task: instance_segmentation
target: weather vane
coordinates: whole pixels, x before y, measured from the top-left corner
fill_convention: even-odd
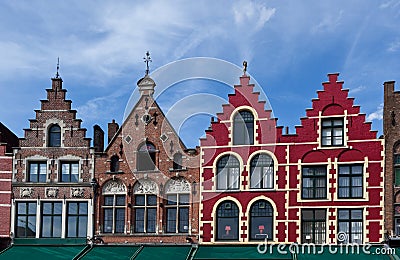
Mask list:
[[[59,78],[60,74],[59,76],[59,56],[58,58],[57,65],[56,78]]]
[[[150,74],[149,73],[149,62],[152,62],[149,51],[146,52],[146,57],[143,58],[145,63],[146,63],[146,75]]]
[[[243,73],[246,74],[247,68],[247,61],[243,61]]]

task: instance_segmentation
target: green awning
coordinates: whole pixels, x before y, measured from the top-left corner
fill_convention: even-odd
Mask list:
[[[349,260],[360,260],[365,259],[384,260],[391,259],[386,249],[382,246],[376,246],[364,247],[364,249],[362,245],[354,245],[330,246],[326,245],[322,249],[321,246],[316,246],[315,249],[311,247],[306,248],[302,249],[301,245],[299,245],[299,250],[297,256],[297,260],[309,260],[320,259],[322,258],[326,260],[334,259]]]
[[[157,245],[159,246],[144,246],[142,250],[138,253],[134,259],[137,260],[149,260],[147,259],[156,260],[158,259],[163,260],[186,260],[192,248],[191,246],[169,246],[167,245],[163,246]]]
[[[286,250],[286,246],[282,251],[284,251],[283,253],[279,253],[276,246],[260,247],[256,245],[224,246],[216,246],[200,245],[197,250],[195,254],[193,259],[197,260],[201,260],[205,259],[210,260],[226,259],[235,260],[258,259],[292,259],[292,255]]]
[[[34,245],[36,246],[30,245],[31,246],[25,245],[14,245],[0,253],[0,259],[16,259],[14,260],[21,259],[39,260],[60,259],[64,260],[67,259],[72,259],[76,256],[80,254],[85,248],[85,246],[76,246],[62,245],[64,246],[56,245]]]
[[[133,246],[117,245],[113,246],[99,245],[94,245],[85,255],[79,259],[86,260],[101,260],[105,259],[110,260],[130,260],[133,255],[138,251],[140,247],[138,246]]]

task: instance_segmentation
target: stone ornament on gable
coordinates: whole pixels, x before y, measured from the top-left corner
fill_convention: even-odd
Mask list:
[[[84,195],[84,188],[71,188],[71,197],[78,198],[82,198]]]
[[[20,191],[20,197],[25,198],[29,198],[33,195],[33,191],[35,191],[31,188],[21,188]]]
[[[122,193],[126,193],[126,188],[124,184],[120,181],[116,180],[111,180],[106,183],[103,188],[103,194],[111,194]]]
[[[165,190],[166,193],[186,193],[190,192],[190,183],[183,178],[179,178],[177,179],[173,179],[169,180]]]
[[[47,198],[57,198],[59,189],[58,188],[54,188],[52,187],[50,188],[46,188],[45,193]]]
[[[156,194],[158,193],[158,189],[156,183],[150,180],[142,179],[137,182],[134,187],[134,193],[137,194]]]

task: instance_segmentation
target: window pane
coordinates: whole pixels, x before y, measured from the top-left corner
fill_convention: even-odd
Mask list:
[[[176,205],[177,203],[177,195],[175,194],[173,195],[167,195],[167,205]]]
[[[76,230],[78,218],[75,216],[70,216],[67,218],[68,224],[68,229],[67,236],[70,237],[77,237],[77,230]]]
[[[53,203],[54,207],[54,214],[62,214],[62,203]]]
[[[68,214],[77,214],[78,212],[78,203],[70,202],[72,203],[68,203]]]
[[[156,208],[148,208],[147,211],[147,232],[151,233],[155,233],[156,231]]]
[[[187,207],[182,207],[180,208],[179,209],[179,222],[178,231],[181,233],[185,233],[189,232],[189,208]]]
[[[144,231],[144,208],[138,208],[136,209],[135,210],[135,232],[139,233],[143,233]]]
[[[167,211],[167,232],[170,233],[175,233],[176,231],[176,208],[168,208]]]
[[[111,233],[113,228],[113,210],[111,209],[104,209],[104,223],[103,232],[107,233]]]
[[[252,168],[252,170],[250,182],[251,188],[261,188],[261,182],[262,178],[261,167],[254,167],[256,168]]]
[[[78,182],[79,178],[79,164],[77,163],[75,163],[71,165],[71,182]]]
[[[87,235],[87,216],[82,216],[79,218],[78,231],[78,237],[86,237]]]
[[[52,236],[51,229],[52,228],[51,223],[51,216],[42,216],[42,232],[41,236],[44,237],[50,237]]]
[[[155,195],[147,195],[147,205],[150,206],[156,206],[157,204],[157,196]]]
[[[226,168],[217,173],[217,189],[224,190],[228,189],[227,188],[228,178],[227,170]]]
[[[79,205],[79,214],[82,215],[87,215],[88,211],[88,206],[86,202],[80,202]]]
[[[189,194],[180,194],[179,197],[179,204],[182,205],[188,205],[189,203]]]
[[[238,189],[239,187],[239,169],[237,168],[231,168],[229,174],[230,174],[229,179],[229,187],[232,189]]]
[[[135,205],[138,206],[144,206],[145,204],[145,195],[135,195]]]
[[[114,197],[112,196],[104,196],[104,205],[107,206],[113,206]]]
[[[124,232],[125,222],[125,209],[121,209],[117,208],[116,210],[115,208],[116,214],[115,229],[115,233],[122,233]]]
[[[52,212],[52,203],[43,203],[42,206],[42,210],[43,214],[51,214]]]
[[[125,206],[125,195],[116,195],[116,206]]]
[[[26,214],[27,212],[27,204],[25,203],[18,203],[17,205],[18,211],[17,209],[18,214]]]

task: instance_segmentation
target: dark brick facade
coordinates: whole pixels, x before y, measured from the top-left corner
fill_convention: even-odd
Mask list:
[[[109,143],[106,148],[104,153],[96,153],[96,166],[95,173],[99,186],[96,207],[96,233],[105,243],[177,243],[198,242],[198,185],[199,181],[198,150],[186,148],[174,130],[153,98],[155,84],[151,77],[147,76],[138,82],[141,97],[119,129],[116,121],[108,124]],[[175,206],[170,204],[166,198],[177,195],[189,199],[183,204],[178,206],[184,209],[173,210]],[[120,206],[113,207],[105,200],[119,196],[123,201]],[[144,203],[139,200],[145,197],[157,198],[151,203],[146,200],[146,205],[152,205],[152,211],[145,207]],[[173,158],[177,153],[181,154],[181,161],[174,165]],[[121,215],[115,213],[119,208]],[[150,166],[144,162],[152,162]]]
[[[52,78],[52,85],[50,89],[46,89],[47,99],[41,101],[41,108],[35,111],[36,115],[35,119],[31,119],[29,128],[25,129],[24,138],[19,139],[19,148],[14,150],[12,190],[13,198],[11,226],[14,238],[34,237],[38,238],[47,237],[65,238],[70,237],[80,237],[85,238],[92,235],[92,188],[90,182],[94,175],[94,151],[90,146],[91,139],[86,137],[86,129],[81,128],[81,120],[76,118],[76,110],[71,109],[72,101],[66,99],[67,90],[62,87],[63,80],[59,77]],[[80,221],[83,226],[78,226]]]
[[[383,121],[383,129],[385,141],[385,233],[390,236],[400,236],[400,210],[395,210],[400,204],[400,182],[396,182],[395,169],[396,167],[395,156],[400,154],[400,92],[395,90],[395,81],[384,82],[384,98]]]

